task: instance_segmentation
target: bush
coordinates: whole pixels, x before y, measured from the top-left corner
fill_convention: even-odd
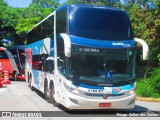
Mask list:
[[[142,97],[152,97],[156,98],[160,97],[160,68],[155,68],[152,73],[150,78],[146,79],[142,79],[137,82],[137,95],[141,96]]]
[[[139,80],[141,81],[137,82],[137,92],[136,90],[137,95],[141,96],[142,97],[150,97],[154,94],[152,93],[156,93],[155,92],[154,88],[150,85],[148,81],[149,81],[149,79],[145,79],[143,80]]]
[[[160,68],[155,68],[151,76],[150,81],[151,86],[155,89],[157,93],[160,93]]]

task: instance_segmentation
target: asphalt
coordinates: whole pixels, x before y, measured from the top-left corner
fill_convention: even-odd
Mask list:
[[[148,97],[143,97],[137,96],[136,99],[136,101],[141,101],[152,102],[156,102],[160,103],[160,98],[156,98]],[[5,86],[6,86],[6,85],[5,84]],[[0,88],[1,88],[1,87],[0,86]]]

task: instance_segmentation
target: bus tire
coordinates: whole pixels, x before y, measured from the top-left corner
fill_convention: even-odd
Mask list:
[[[13,77],[14,81],[17,81],[18,80],[18,76],[17,71],[14,71],[13,73]]]
[[[51,103],[51,96],[50,93],[51,95],[49,88],[48,87],[48,83],[46,81],[44,87],[44,92],[45,98],[48,103]]]
[[[15,72],[14,77],[14,81],[17,81],[18,80],[18,76],[17,72]]]
[[[51,99],[53,106],[58,107],[59,104],[56,102],[55,97],[55,93],[54,84],[51,84]]]
[[[34,88],[32,84],[32,77],[29,77],[29,85],[28,85],[32,92],[33,90],[34,92]]]

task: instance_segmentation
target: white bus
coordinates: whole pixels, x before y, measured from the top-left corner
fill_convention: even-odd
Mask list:
[[[136,42],[142,43],[143,49],[143,58],[148,59],[148,45],[142,40],[133,37],[132,27],[128,15],[125,11],[118,9],[107,7],[87,5],[66,5],[59,8],[35,26],[33,29],[29,31],[27,41],[26,57],[25,74],[27,83],[32,90],[37,89],[45,94],[46,100],[53,103],[55,106],[60,104],[69,109],[129,109],[134,108],[135,104],[136,91],[136,77],[135,73],[136,61]]]

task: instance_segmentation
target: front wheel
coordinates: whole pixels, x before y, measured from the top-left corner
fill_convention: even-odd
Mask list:
[[[45,93],[44,91],[46,101],[49,103],[53,103],[51,101],[51,95],[50,91],[48,87],[48,85],[49,84],[45,83]]]
[[[57,107],[58,105],[58,104],[55,99],[55,89],[53,84],[51,87],[51,99],[53,106]]]

